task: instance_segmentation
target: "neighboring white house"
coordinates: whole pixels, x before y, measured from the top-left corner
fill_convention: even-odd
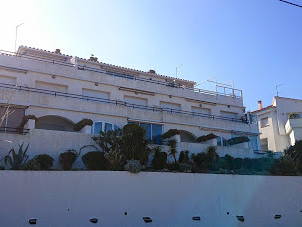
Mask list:
[[[258,101],[258,110],[251,112],[256,115],[258,119],[258,124],[260,135],[261,150],[268,150],[276,152],[281,152],[288,148],[290,145],[294,145],[296,141],[302,139],[302,100],[282,97],[277,96],[273,98],[272,105],[263,108],[261,101]]]
[[[235,157],[238,150],[239,157],[252,156],[254,150],[258,150],[258,131],[257,124],[250,121],[251,117],[245,111],[241,90],[217,85],[216,91],[210,91],[198,89],[195,82],[157,74],[154,70],[146,72],[117,66],[100,62],[93,56],[88,60],[61,54],[60,49],[53,52],[21,46],[16,54],[2,51],[0,55],[0,102],[14,105],[15,111],[0,129],[8,133],[0,135],[2,139],[10,140],[14,143],[28,142],[34,153],[50,152],[57,154],[67,149],[78,148],[84,145],[92,143],[90,138],[92,134],[113,129],[135,121],[146,129],[148,139],[158,144],[161,133],[171,129],[180,129],[188,131],[198,136],[205,135],[212,133],[219,136],[216,143],[220,148],[221,152],[230,151]],[[251,139],[248,145],[223,149],[225,139],[244,135]],[[91,119],[93,123],[92,127],[87,126],[79,132],[74,130],[73,125],[83,119]],[[34,115],[35,119],[31,119],[27,122],[20,136],[18,129],[25,117],[29,115]],[[201,151],[202,145],[185,143],[185,148]],[[3,151],[12,145],[1,143],[0,147]]]

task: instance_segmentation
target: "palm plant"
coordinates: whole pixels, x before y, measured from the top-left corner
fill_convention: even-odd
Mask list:
[[[22,168],[26,163],[28,159],[27,150],[28,152],[29,143],[25,148],[25,150],[23,147],[24,143],[20,145],[19,146],[17,153],[13,147],[4,158],[4,161],[6,165],[9,165],[12,170],[18,170]]]
[[[169,151],[169,155],[173,157],[175,165],[177,162],[176,156],[177,152],[176,145],[176,140],[169,140],[168,142],[168,146],[170,147]]]

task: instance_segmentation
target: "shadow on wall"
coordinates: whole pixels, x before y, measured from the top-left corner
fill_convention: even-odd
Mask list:
[[[52,115],[47,115],[49,116],[44,116],[37,119],[35,124],[35,128],[38,129],[54,130],[59,131],[69,131],[73,132],[74,130],[74,123],[70,120],[66,118],[58,116]]]

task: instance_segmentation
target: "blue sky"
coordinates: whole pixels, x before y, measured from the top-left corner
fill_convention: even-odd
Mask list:
[[[293,7],[276,0],[133,0],[82,1],[76,0],[69,1],[47,0],[8,1],[0,0],[2,11],[0,18],[1,35],[0,40],[0,49],[13,50],[14,46],[15,26],[20,23],[25,23],[19,29],[18,44],[50,50],[60,48],[63,53],[88,58],[92,53],[104,62],[144,70],[154,69],[159,73],[174,76],[178,66],[179,77],[199,82],[201,87],[209,87],[204,81],[208,79],[230,84],[243,90],[244,103],[249,111],[256,108],[257,100],[263,100],[265,105],[270,105],[272,98],[276,93],[275,85],[279,84],[279,95],[302,99],[302,8]],[[302,0],[291,1],[302,4]]]

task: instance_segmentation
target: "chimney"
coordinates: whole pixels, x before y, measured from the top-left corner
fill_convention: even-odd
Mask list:
[[[263,109],[263,105],[261,100],[259,100],[258,103],[258,110],[259,110]]]
[[[156,71],[152,69],[151,70],[150,68],[149,73],[156,74]]]
[[[61,53],[60,49],[56,49],[55,52],[57,54],[61,54]]]
[[[94,62],[98,62],[98,58],[96,57],[92,54],[91,53],[91,58],[90,56],[89,60]]]

